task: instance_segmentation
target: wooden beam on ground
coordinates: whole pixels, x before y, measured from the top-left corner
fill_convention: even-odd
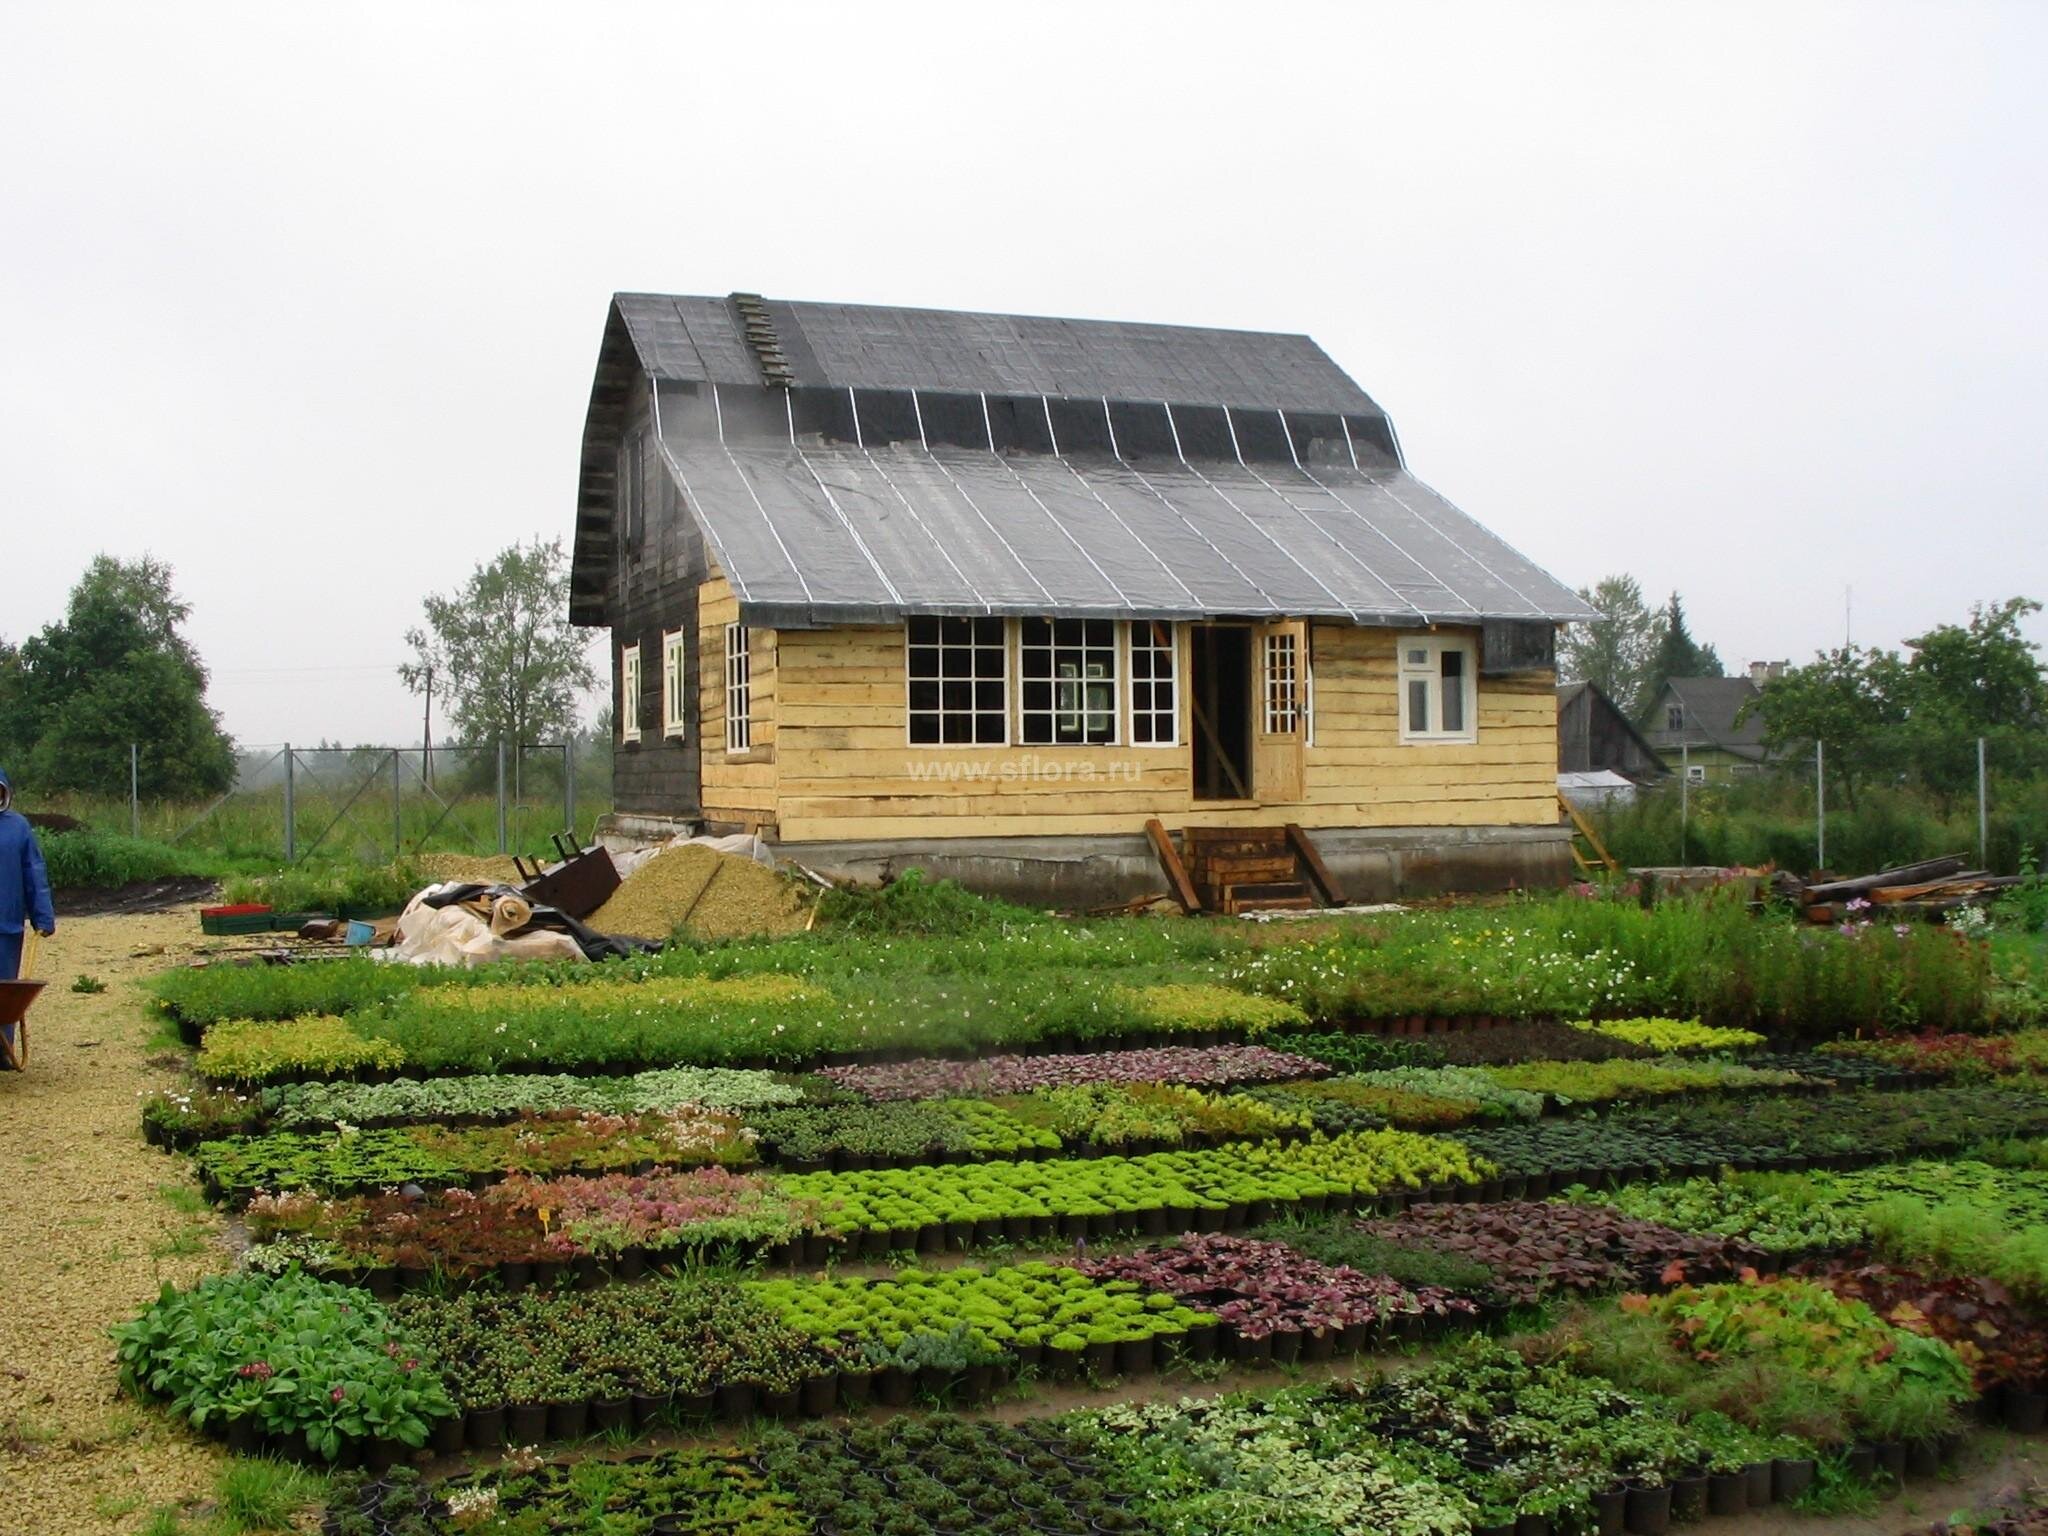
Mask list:
[[[1287,839],[1326,904],[1334,906],[1346,905],[1345,899],[1310,838],[1299,824],[1289,823],[1284,827]]]
[[[1806,889],[1807,898],[1817,902],[1863,895],[1879,888],[1934,881],[1958,875],[1968,867],[1966,856],[1958,855],[1933,859],[1857,877],[1811,884]]]
[[[1201,910],[1202,905],[1168,833],[1162,822],[1155,817],[1145,823],[1145,829],[1168,880],[1170,890],[1185,912],[1192,914]]]

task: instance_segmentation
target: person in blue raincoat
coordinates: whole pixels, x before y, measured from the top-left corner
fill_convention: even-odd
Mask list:
[[[0,770],[0,980],[17,977],[26,927],[46,936],[54,934],[56,921],[48,876],[36,837],[25,817],[12,809],[12,786],[4,770]]]

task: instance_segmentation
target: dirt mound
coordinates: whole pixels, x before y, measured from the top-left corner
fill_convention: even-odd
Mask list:
[[[795,932],[806,926],[810,905],[803,888],[752,859],[714,851],[703,846],[683,845],[657,854],[627,878],[606,904],[586,920],[600,933],[653,940],[666,939],[680,927],[692,937],[710,939]]]

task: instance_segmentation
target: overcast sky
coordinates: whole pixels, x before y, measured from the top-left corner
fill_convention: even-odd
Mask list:
[[[391,673],[421,601],[515,538],[570,535],[580,427],[609,293],[633,289],[956,307],[1308,332],[1391,412],[1413,470],[1573,586],[1625,568],[1655,596],[1681,589],[1696,631],[1732,665],[1840,643],[1850,586],[1858,642],[1890,645],[1983,599],[2048,593],[2042,490],[2048,463],[2048,5],[2004,4],[1243,5],[549,5],[37,4],[0,0],[0,634],[16,641],[53,618],[91,555],[154,553],[172,562],[229,728],[244,742],[417,740],[417,706]]]

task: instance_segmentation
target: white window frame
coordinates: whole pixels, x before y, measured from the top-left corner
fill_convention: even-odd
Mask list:
[[[1136,621],[1126,623],[1123,666],[1128,742],[1139,749],[1174,748],[1182,745],[1181,691],[1182,662],[1180,652],[1181,626],[1171,621]],[[1140,710],[1137,704],[1136,656],[1142,651],[1153,657],[1165,656],[1169,670],[1164,685],[1168,699],[1164,708],[1158,704],[1158,679],[1156,673],[1145,680],[1155,688],[1151,709]],[[1163,721],[1169,724],[1166,738],[1143,739],[1138,728],[1142,716],[1155,732]],[[1155,626],[1165,632],[1164,645],[1156,643]]]
[[[1268,736],[1293,736],[1305,725],[1302,643],[1292,629],[1266,630],[1261,638],[1259,675],[1261,732]]]
[[[1437,634],[1411,634],[1397,636],[1397,699],[1401,741],[1405,744],[1471,744],[1478,737],[1478,694],[1477,645],[1467,637]],[[1426,682],[1431,717],[1440,719],[1444,654],[1457,653],[1462,659],[1464,725],[1459,731],[1413,729],[1410,717],[1411,684]],[[1422,662],[1413,662],[1410,654],[1419,650],[1427,654]]]
[[[939,651],[965,649],[971,652],[993,649],[1001,662],[997,680],[1001,693],[1000,712],[1001,737],[994,741],[946,742],[944,738],[946,718],[964,715],[970,719],[992,712],[971,705],[966,711],[947,708],[943,696],[943,660],[938,678],[918,677],[912,666],[913,645],[912,624],[928,618],[939,624],[943,635],[944,616],[921,615],[906,619],[904,627],[905,705],[905,744],[923,749],[1008,747],[1014,738],[1010,681],[1014,668],[1014,627],[1008,620],[970,617],[967,622],[974,625],[995,623],[998,634],[992,647],[985,641],[971,639],[966,647],[950,645],[941,638],[934,644]],[[935,710],[912,709],[911,688],[916,682],[935,682],[941,686],[941,700]],[[940,741],[921,741],[914,738],[913,715],[930,715],[938,722]],[[987,680],[971,676],[966,680],[972,688]]]
[[[1052,638],[1045,647],[1029,647],[1035,653],[1042,648],[1050,659],[1062,649],[1077,649],[1073,641],[1063,646],[1058,639],[1060,624],[1084,625],[1106,623],[1110,624],[1109,662],[1110,674],[1106,679],[1079,675],[1067,678],[1052,676],[1043,679],[1053,690],[1049,710],[1028,711],[1026,690],[1034,680],[1026,671],[1023,619],[1014,626],[1016,658],[1016,739],[1019,745],[1081,749],[1122,746],[1123,742],[1123,665],[1121,625],[1115,621],[1048,615],[1030,622],[1043,622],[1052,626]],[[1110,735],[1107,740],[1085,740],[1088,716],[1106,713],[1086,706],[1089,686],[1107,682],[1110,702],[1107,712]],[[1052,724],[1048,740],[1032,740],[1025,725],[1027,713],[1043,713]],[[1058,734],[1062,716],[1079,716],[1083,739],[1063,740]],[[1080,702],[1070,707],[1062,707],[1061,694],[1064,687]],[[1082,641],[1078,648],[1101,650]]]
[[[641,664],[641,646],[637,643],[622,647],[620,653],[620,691],[619,712],[620,738],[622,742],[637,743],[641,740],[640,712]]]
[[[726,751],[730,756],[751,751],[751,700],[752,690],[750,636],[749,627],[740,621],[726,624],[724,634],[725,732]]]
[[[663,734],[666,739],[683,740],[687,739],[687,669],[686,631],[680,630],[664,631],[662,645],[663,689]]]
[[[1686,781],[1689,785],[1703,785],[1706,781],[1706,769],[1704,765],[1696,764],[1688,764],[1685,769]]]

